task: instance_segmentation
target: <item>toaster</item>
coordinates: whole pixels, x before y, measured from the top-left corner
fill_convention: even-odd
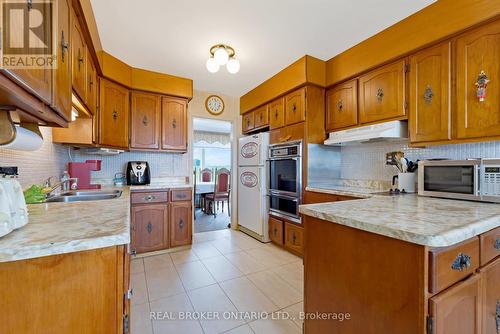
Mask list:
[[[150,174],[150,168],[148,162],[142,161],[129,161],[127,165],[127,169],[126,173],[127,183],[129,185],[146,185],[150,184],[151,179]]]

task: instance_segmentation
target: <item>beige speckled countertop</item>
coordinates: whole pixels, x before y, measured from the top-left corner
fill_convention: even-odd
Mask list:
[[[500,204],[484,203],[424,197],[410,194],[394,197],[371,195],[371,198],[329,203],[301,205],[299,211],[303,214],[370,232],[430,247],[444,247],[458,243],[500,226]],[[351,196],[356,196],[353,192]]]
[[[96,201],[88,201],[64,203],[48,203],[28,205],[29,217],[29,224],[5,236],[0,238],[0,262],[6,262],[87,250],[126,244],[130,243],[130,192],[138,190],[154,190],[191,187],[186,184],[173,184],[158,182],[148,186],[103,187],[102,190],[119,189],[123,191],[121,198]]]

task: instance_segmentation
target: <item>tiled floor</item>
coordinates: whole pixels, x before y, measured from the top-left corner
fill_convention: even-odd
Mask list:
[[[263,244],[240,232],[227,230],[194,234],[192,248],[184,251],[132,260],[131,271],[131,282],[134,293],[132,301],[132,334],[168,334],[172,333],[195,334],[199,333],[212,334],[224,333],[233,334],[246,334],[301,333],[302,324],[299,315],[303,308],[303,267],[301,259],[271,244]]]

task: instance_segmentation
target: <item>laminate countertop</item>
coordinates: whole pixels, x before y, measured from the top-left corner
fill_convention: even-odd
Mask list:
[[[391,197],[372,194],[370,198],[328,203],[300,205],[299,210],[302,214],[354,228],[430,247],[444,247],[456,244],[500,226],[500,204],[421,197],[413,194]]]
[[[101,190],[122,189],[122,194],[119,198],[106,200],[73,202],[57,202],[28,205],[29,223],[23,227],[0,238],[0,262],[7,262],[94,249],[127,244],[130,242],[130,193],[136,191],[170,189],[191,187],[185,184],[152,183],[152,185],[144,186],[105,187]]]

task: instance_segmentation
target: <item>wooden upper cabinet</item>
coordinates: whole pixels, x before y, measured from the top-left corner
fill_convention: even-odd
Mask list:
[[[301,122],[305,120],[306,114],[306,88],[304,87],[297,90],[285,96],[285,125],[289,125]]]
[[[499,64],[500,54],[500,20],[466,33],[456,39],[457,102],[456,133],[458,139],[500,136],[500,68]],[[487,81],[488,79],[484,100],[479,99],[482,73]]]
[[[430,299],[430,312],[433,322],[434,334],[480,334],[479,330],[481,319],[480,315],[481,311],[481,300],[480,281],[476,275],[466,280],[435,296]]]
[[[131,92],[131,108],[130,131],[130,148],[141,149],[159,149],[160,131],[161,101],[161,97],[158,95],[139,92]]]
[[[410,136],[411,142],[427,142],[447,140],[451,138],[450,108],[451,80],[451,42],[445,42],[445,43],[423,50],[410,57],[410,80],[409,84],[410,96],[410,109],[409,116]]]
[[[326,96],[326,131],[332,131],[356,125],[358,124],[357,91],[357,79],[338,85],[327,91]]]
[[[108,146],[120,148],[128,148],[129,128],[129,91],[124,87],[102,78],[100,80],[100,99],[99,122],[99,143],[104,146]]]
[[[498,317],[500,317],[500,258],[495,261],[481,270],[482,288],[482,302],[483,308],[482,313],[483,317],[482,322],[482,334],[497,334],[500,330],[500,324],[498,321]]]
[[[98,84],[97,71],[94,63],[90,55],[87,59],[87,93],[86,104],[91,114],[95,115],[97,106]]]
[[[282,127],[285,125],[284,101],[284,100],[283,96],[273,101],[269,104],[269,117],[270,129],[274,129]]]
[[[254,125],[255,129],[265,127],[269,125],[269,109],[267,104],[257,109],[253,112],[254,114]]]
[[[53,75],[52,104],[56,111],[67,120],[71,120],[72,101],[71,100],[72,89],[71,72],[71,57],[69,40],[70,38],[70,10],[71,8],[69,0],[59,0],[57,2],[58,28],[56,37],[57,39],[56,45],[57,69],[52,71]]]
[[[86,82],[87,78],[86,73],[87,49],[84,37],[78,19],[76,15],[73,10],[71,26],[71,42],[72,64],[72,81],[73,89],[77,94],[83,102],[86,102],[86,93],[87,89]]]
[[[406,113],[405,108],[405,60],[401,60],[394,63],[376,69],[364,75],[359,78],[359,97],[358,102],[360,123],[368,123],[397,118],[404,118]]]
[[[161,149],[166,150],[182,151],[183,152],[187,151],[187,102],[185,99],[169,97],[162,97],[162,125],[161,130],[162,132]]]
[[[192,243],[192,226],[191,218],[192,214],[191,201],[184,201],[180,202],[170,202],[170,247],[175,247],[179,246],[188,245]]]
[[[254,129],[255,127],[255,121],[254,117],[255,115],[253,111],[251,112],[245,113],[242,117],[242,132],[245,133],[250,131]]]
[[[132,248],[138,253],[146,252],[163,249],[169,247],[169,233],[167,221],[168,219],[168,204],[150,204],[146,205],[141,205],[133,206],[131,210],[132,222]]]

